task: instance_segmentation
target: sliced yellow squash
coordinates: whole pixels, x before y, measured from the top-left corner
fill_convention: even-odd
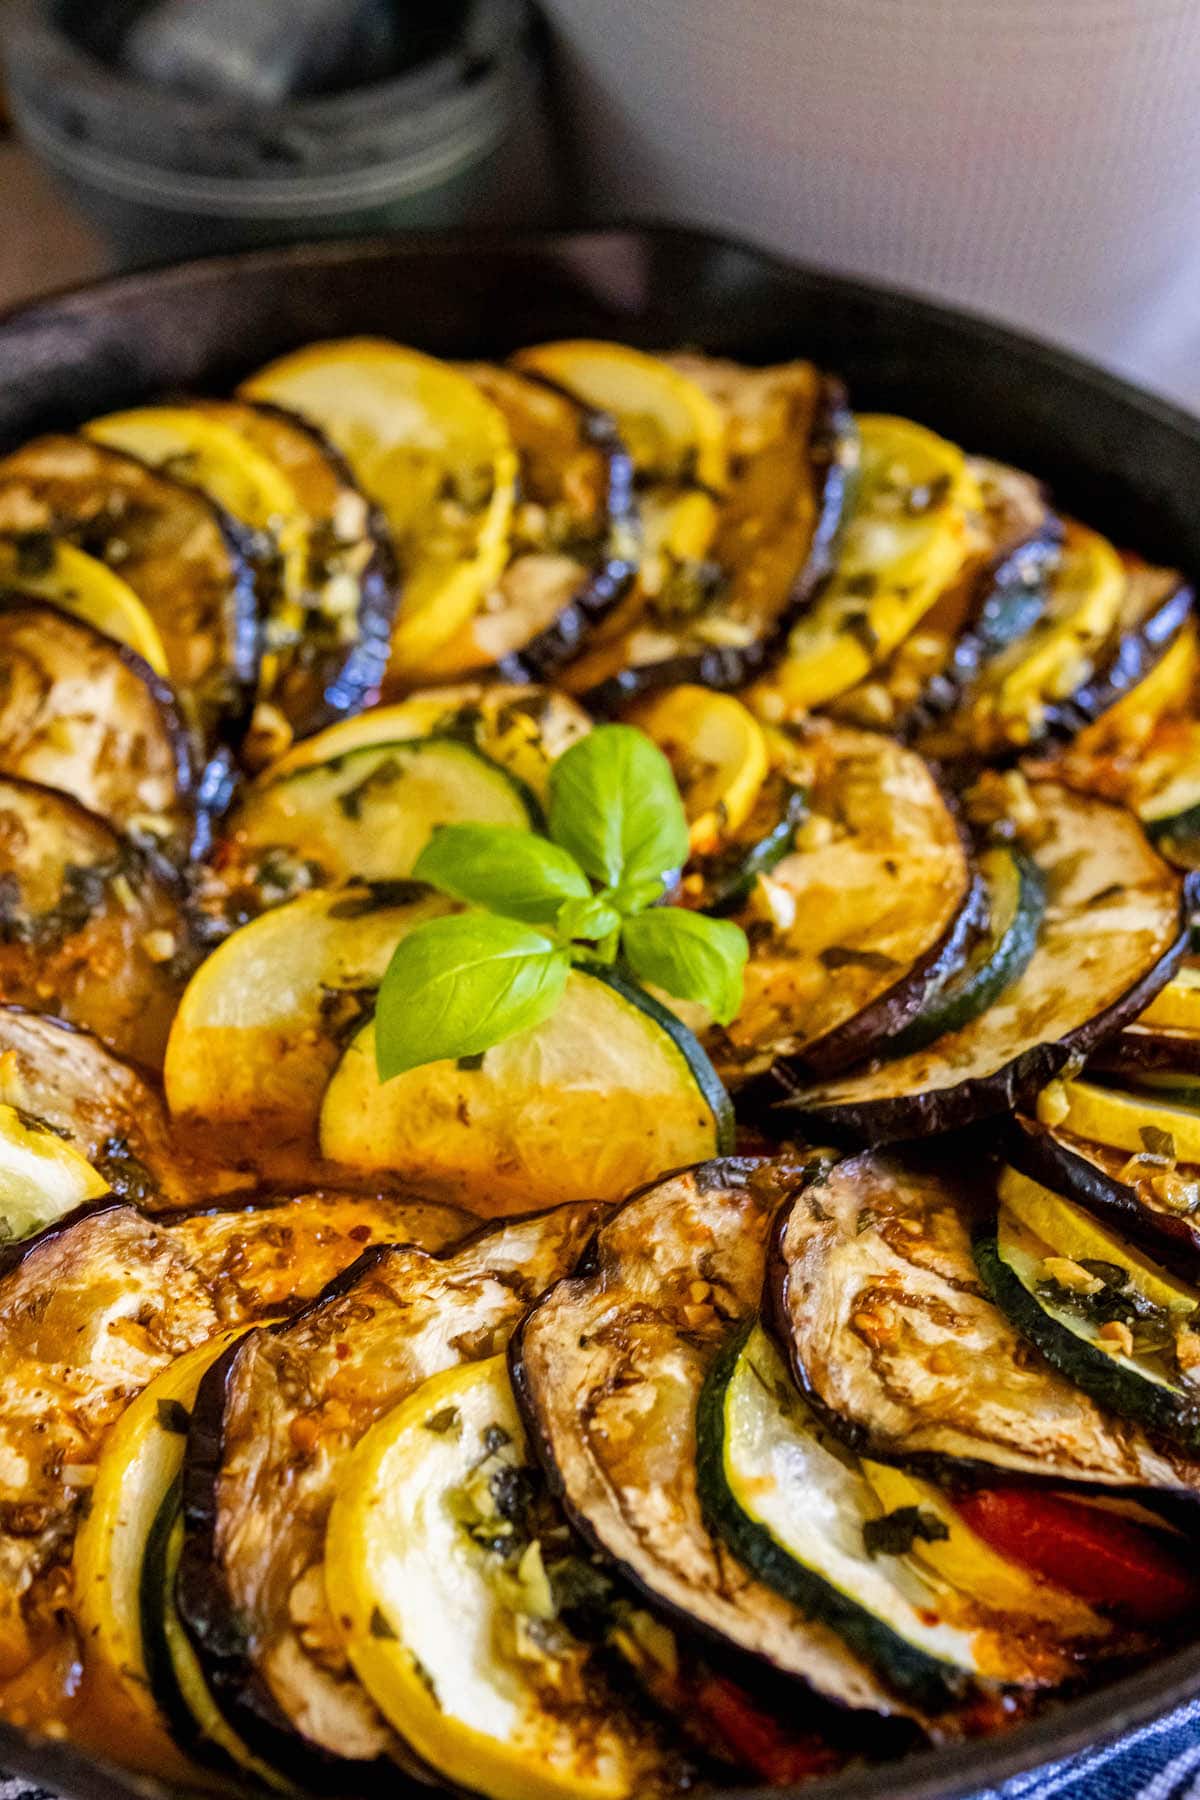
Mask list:
[[[84,1156],[49,1126],[7,1104],[0,1104],[0,1243],[22,1239],[79,1206],[108,1192],[109,1184]]]
[[[1173,1161],[1200,1163],[1200,1109],[1171,1104],[1081,1080],[1069,1080],[1052,1084],[1038,1096],[1038,1120],[1088,1140],[1139,1154],[1161,1154]]]
[[[539,1537],[506,1551],[514,1527],[495,1508],[491,1478],[528,1469],[531,1459],[502,1354],[436,1374],[371,1428],[353,1455],[330,1514],[326,1544],[326,1580],[354,1670],[382,1712],[418,1756],[454,1784],[497,1800],[617,1800],[639,1789],[647,1770],[644,1738],[599,1686],[589,1649],[559,1621]]]
[[[46,536],[39,535],[35,542],[0,538],[0,585],[42,598],[85,621],[99,631],[134,650],[160,677],[168,674],[166,654],[160,634],[143,602],[128,584],[102,562],[63,540]]]
[[[323,430],[346,457],[361,486],[381,505],[391,527],[404,574],[401,601],[393,633],[390,679],[395,686],[417,685],[424,660],[455,637],[481,604],[507,564],[517,473],[517,456],[503,416],[472,381],[451,366],[385,339],[357,338],[314,345],[279,359],[242,384],[242,396],[288,407]]]
[[[958,575],[974,541],[973,521],[983,505],[979,484],[961,450],[921,425],[887,415],[860,415],[860,473],[833,575],[809,613],[792,630],[784,659],[771,676],[754,690],[753,702],[765,717],[792,716],[836,698],[885,661]]]
[[[687,684],[669,690],[633,711],[628,717],[658,744],[671,763],[688,818],[692,854],[710,853],[726,836],[737,831],[751,814],[769,771],[770,759],[765,732],[753,714],[735,697]]]
[[[1200,1033],[1200,962],[1190,961],[1182,966],[1172,981],[1167,984],[1139,1017],[1137,1023],[1143,1026]]]

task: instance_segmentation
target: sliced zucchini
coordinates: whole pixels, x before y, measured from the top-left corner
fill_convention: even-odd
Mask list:
[[[115,570],[143,602],[161,638],[173,684],[191,703],[209,746],[238,737],[247,722],[258,666],[257,604],[250,570],[218,510],[200,492],[108,447],[63,434],[39,438],[0,460],[0,534],[46,532],[65,537]]]
[[[770,877],[796,848],[799,830],[809,813],[805,774],[787,764],[772,766],[751,812],[738,830],[723,834],[714,852],[692,858],[685,871],[676,903],[721,916],[739,913],[751,903],[761,877]]]
[[[1040,870],[1025,853],[1003,844],[984,849],[979,856],[979,870],[987,889],[988,919],[986,930],[969,951],[966,962],[930,998],[917,1018],[885,1046],[886,1054],[905,1055],[920,1050],[944,1034],[961,1029],[984,1012],[1023,973],[1035,951],[1046,907],[1045,887]]]
[[[236,872],[266,905],[287,897],[299,869],[309,884],[356,880],[385,882],[406,879],[436,826],[469,820],[529,829],[533,822],[532,801],[506,771],[465,742],[447,736],[396,740],[344,751],[326,761],[267,776],[249,790],[231,819],[217,852],[218,865],[227,881]]]
[[[346,1042],[373,1010],[374,997],[397,941],[413,926],[449,910],[451,903],[417,883],[389,882],[305,894],[237,930],[200,967],[184,992],[172,1024],[164,1068],[165,1090],[172,1113],[223,1134],[239,1124],[250,1132],[256,1149],[299,1145],[313,1150],[322,1095]]]
[[[1030,630],[1045,607],[1049,574],[1059,554],[1062,529],[1039,482],[1014,468],[973,456],[967,465],[979,488],[983,508],[973,523],[971,547],[961,570],[880,668],[829,706],[834,715],[852,724],[892,729],[908,735],[954,708],[966,687],[986,663]]]
[[[991,1552],[966,1526],[939,1488],[916,1477],[899,1477],[904,1498],[896,1499],[894,1472],[847,1454],[795,1390],[782,1357],[760,1326],[737,1331],[710,1371],[700,1403],[697,1462],[700,1492],[711,1527],[758,1577],[807,1613],[827,1621],[892,1687],[926,1711],[940,1712],[978,1684],[1049,1687],[1075,1674],[1082,1648],[1094,1648],[1111,1629],[1089,1607],[1041,1584],[1024,1570]]]
[[[697,1401],[732,1327],[753,1317],[761,1290],[769,1233],[780,1201],[803,1177],[802,1165],[742,1159],[707,1164],[672,1175],[633,1197],[603,1226],[581,1271],[554,1287],[525,1317],[509,1351],[514,1385],[533,1447],[572,1523],[652,1604],[687,1629],[748,1654],[842,1706],[882,1714],[903,1710],[825,1621],[807,1616],[743,1568],[705,1521],[697,1485]]]
[[[1138,1027],[1171,1030],[1200,1034],[1200,959],[1188,957],[1172,979],[1155,997],[1137,1020]]]
[[[609,1800],[663,1786],[662,1739],[625,1704],[604,1678],[595,1647],[576,1636],[559,1616],[551,1578],[558,1529],[553,1506],[541,1502],[502,1354],[436,1374],[373,1426],[354,1452],[329,1517],[325,1562],[326,1585],[338,1598],[338,1622],[353,1669],[384,1715],[424,1762],[448,1780],[496,1800],[550,1800],[570,1794]]]
[[[770,718],[796,717],[847,692],[885,662],[961,572],[972,548],[982,497],[962,451],[920,425],[883,415],[860,415],[860,467],[833,574],[810,609],[792,629],[782,662],[754,693],[755,704]]]
[[[411,1766],[411,1756],[354,1678],[328,1601],[323,1572],[326,1522],[334,1499],[343,1490],[351,1453],[370,1428],[434,1374],[500,1351],[522,1310],[575,1262],[594,1228],[598,1209],[588,1203],[478,1232],[451,1255],[438,1258],[411,1247],[371,1249],[290,1324],[249,1334],[208,1372],[197,1400],[185,1462],[185,1539],[178,1589],[183,1622],[217,1705],[252,1751],[307,1788],[342,1794],[377,1776],[395,1781],[394,1759]]]
[[[161,678],[169,676],[166,654],[159,631],[135,591],[108,566],[69,543],[45,533],[0,540],[0,588],[46,600],[132,650]]]
[[[753,811],[771,766],[767,738],[754,715],[733,696],[686,684],[670,689],[640,706],[628,717],[662,749],[671,763],[687,815],[692,855],[711,854],[725,837],[738,832]]]
[[[570,973],[562,1002],[550,1019],[475,1058],[431,1063],[383,1083],[377,1074],[373,1025],[366,1026],[348,1046],[326,1090],[320,1117],[321,1153],[332,1162],[361,1171],[413,1180],[428,1191],[457,1196],[484,1216],[525,1211],[584,1196],[613,1201],[669,1169],[732,1147],[733,1121],[729,1100],[697,1040],[674,1016],[641,991],[606,972],[577,969]]]
[[[190,953],[186,924],[175,894],[155,875],[139,851],[101,819],[63,794],[28,782],[0,777],[0,1001],[49,1012],[90,1029],[119,1054],[150,1067],[160,1067],[169,1026],[185,982]]]
[[[709,394],[724,416],[728,475],[713,536],[703,563],[674,563],[657,587],[645,587],[640,607],[569,675],[595,712],[613,712],[640,694],[685,681],[716,689],[740,686],[754,678],[778,652],[788,630],[828,571],[858,453],[857,436],[841,385],[802,361],[757,369],[699,355],[673,356],[671,367]]]
[[[368,710],[296,745],[270,772],[279,776],[335,758],[356,749],[413,738],[451,736],[468,743],[510,772],[543,805],[548,797],[549,770],[553,761],[591,728],[589,716],[568,696],[540,686],[499,684],[463,684],[424,691],[400,702]]]
[[[1113,1489],[1200,1492],[1200,1464],[1150,1438],[1136,1425],[1114,1419],[1071,1381],[1034,1356],[1000,1309],[982,1293],[972,1254],[973,1183],[946,1166],[878,1151],[847,1157],[794,1197],[781,1219],[767,1291],[771,1317],[799,1387],[830,1429],[857,1452],[878,1461],[938,1472],[991,1470]]]
[[[0,771],[62,790],[130,836],[179,860],[193,835],[195,809],[188,733],[170,690],[138,656],[84,622],[40,601],[0,600],[0,662],[5,678],[0,694]]]
[[[80,1206],[109,1192],[109,1183],[81,1153],[52,1126],[7,1104],[0,1103],[0,1244],[25,1239]]]
[[[745,919],[752,944],[741,1010],[729,1028],[712,1032],[709,1045],[718,1069],[731,1087],[792,1064],[832,1069],[872,1053],[878,1041],[907,1025],[942,978],[962,965],[980,899],[964,829],[934,772],[917,754],[882,736],[815,721],[794,739],[790,778],[805,787],[810,815],[795,838],[795,850],[781,859],[754,895]]]
[[[1200,1292],[1166,1273],[1078,1208],[1013,1170],[1004,1172],[1000,1182],[1001,1207],[996,1227],[977,1237],[974,1258],[987,1289],[1021,1333],[1037,1345],[1049,1362],[1110,1412],[1136,1422],[1193,1455],[1200,1450],[1200,1395],[1187,1370],[1200,1367],[1200,1336],[1192,1328],[1200,1303]]]
[[[802,1118],[807,1130],[865,1138],[876,1143],[937,1133],[1024,1105],[1071,1060],[1086,1054],[1136,1016],[1171,976],[1186,948],[1188,906],[1182,877],[1155,854],[1134,818],[1123,809],[1044,780],[1028,788],[1036,810],[1036,840],[1029,851],[1046,884],[1047,904],[1037,949],[1023,972],[982,1015],[917,1052],[815,1086],[793,1083],[790,1097],[772,1106],[766,1085],[751,1099],[768,1103],[763,1120],[775,1131],[795,1130]]]
[[[283,406],[324,431],[346,458],[356,479],[384,511],[393,537],[402,575],[401,599],[393,628],[389,680],[398,687],[419,684],[426,660],[448,643],[477,611],[508,560],[518,461],[503,415],[465,375],[446,364],[382,339],[356,338],[309,346],[273,362],[242,385],[240,398]]]
[[[1161,1156],[1168,1162],[1200,1163],[1200,1107],[1173,1102],[1169,1092],[1131,1092],[1089,1080],[1069,1079],[1054,1083],[1038,1097],[1037,1117],[1044,1123],[1052,1123],[1084,1139],[1117,1148],[1132,1156],[1147,1151]]]
[[[1168,1266],[1193,1278],[1200,1273],[1200,1169],[1172,1164],[1165,1156],[1143,1149],[1133,1154],[1079,1138],[1068,1130],[1017,1116],[1005,1130],[1002,1143],[1009,1163],[1024,1175],[1080,1205]]]
[[[480,609],[426,666],[425,680],[451,679],[494,664],[511,680],[547,680],[574,658],[626,593],[635,574],[640,551],[640,529],[630,460],[611,420],[549,384],[491,364],[469,364],[464,370],[506,419],[519,460],[519,501],[514,512],[510,560]]]
[[[395,557],[381,511],[370,503],[352,477],[343,456],[315,428],[280,407],[237,400],[194,400],[191,405],[230,429],[284,473],[307,520],[308,552],[302,616],[293,619],[281,594],[266,619],[265,642],[275,661],[272,681],[260,681],[260,689],[297,732],[312,731],[332,718],[376,701],[386,668],[397,595]]]
[[[927,754],[937,757],[993,755],[1026,748],[1050,731],[1056,714],[1077,692],[1084,692],[1119,620],[1128,595],[1126,570],[1113,546],[1097,533],[1073,521],[1067,522],[1061,555],[1052,572],[1047,606],[1030,631],[988,662],[951,717],[921,734],[917,742]]]

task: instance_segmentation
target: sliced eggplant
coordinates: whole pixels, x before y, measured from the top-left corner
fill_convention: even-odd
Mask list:
[[[858,417],[861,461],[834,572],[789,634],[783,659],[754,693],[755,707],[770,719],[796,718],[843,695],[883,665],[960,574],[976,546],[983,496],[961,450],[912,421],[876,415]]]
[[[921,732],[916,742],[926,754],[940,758],[1001,756],[1023,750],[1049,734],[1057,712],[1074,693],[1085,693],[1100,660],[1113,656],[1112,639],[1131,596],[1126,570],[1114,547],[1101,535],[1073,521],[1067,522],[1061,555],[1052,572],[1046,607],[1029,632],[987,661],[952,715]]]
[[[382,339],[357,338],[312,345],[277,360],[242,384],[239,398],[283,406],[324,432],[344,456],[365,493],[380,505],[392,533],[402,578],[401,597],[392,632],[389,682],[395,687],[419,685],[426,661],[451,641],[477,610],[507,563],[518,468],[516,453],[504,416],[463,373],[442,362]]]
[[[729,1099],[699,1042],[675,1016],[639,989],[607,972],[578,968],[570,972],[562,1000],[552,1017],[477,1056],[429,1063],[383,1083],[377,1071],[373,1022],[348,1044],[325,1092],[320,1115],[320,1150],[329,1163],[370,1175],[386,1174],[418,1183],[425,1191],[457,1197],[483,1216],[522,1212],[586,1196],[613,1202],[667,1170],[732,1148],[733,1117]]]
[[[946,1033],[959,1030],[986,1011],[1024,971],[1036,949],[1046,904],[1045,886],[1039,869],[1024,852],[1001,843],[984,849],[979,856],[979,870],[987,891],[987,927],[971,948],[964,965],[931,995],[921,1012],[896,1038],[887,1041],[885,1054],[904,1055],[922,1049]]]
[[[197,491],[116,450],[67,435],[47,435],[0,459],[0,533],[46,532],[65,537],[115,569],[141,599],[160,634],[174,686],[193,703],[208,746],[236,740],[246,724],[256,679],[259,647],[255,595],[250,569],[218,510]]]
[[[710,1052],[728,1085],[739,1086],[776,1068],[835,1069],[870,1053],[879,1040],[905,1027],[945,977],[963,964],[981,900],[965,832],[934,772],[917,754],[880,735],[814,721],[793,743],[792,781],[805,787],[810,815],[797,835],[795,847],[760,884],[744,917],[751,943],[741,1011],[729,1028],[711,1033]]]
[[[934,1162],[866,1151],[844,1159],[808,1183],[781,1216],[767,1286],[773,1324],[801,1390],[836,1435],[861,1454],[881,1462],[938,1471],[996,1472],[1116,1489],[1200,1492],[1200,1467],[1174,1448],[1157,1446],[1135,1425],[1115,1420],[1030,1349],[982,1289],[973,1261],[971,1235],[980,1187]]]
[[[786,1364],[767,1334],[757,1325],[737,1331],[710,1371],[700,1403],[697,1462],[700,1491],[711,1527],[754,1574],[803,1611],[828,1623],[894,1688],[924,1710],[937,1713],[979,1686],[1051,1687],[1078,1673],[1082,1662],[1112,1631],[1090,1608],[989,1549],[966,1525],[944,1493],[931,1483],[855,1457],[834,1439],[793,1386]]]
[[[534,802],[505,770],[465,742],[452,737],[415,737],[345,750],[326,761],[267,775],[246,792],[214,854],[222,881],[255,894],[259,908],[287,898],[294,889],[356,879],[382,882],[407,878],[436,825],[469,820],[529,829],[534,822]]]
[[[885,1715],[897,1709],[887,1690],[823,1620],[811,1619],[748,1572],[706,1522],[697,1483],[697,1402],[732,1328],[753,1316],[761,1289],[768,1234],[778,1203],[804,1179],[802,1166],[746,1159],[711,1163],[673,1175],[631,1198],[603,1228],[582,1270],[553,1289],[526,1317],[509,1350],[515,1388],[535,1450],[572,1523],[652,1604],[689,1630],[758,1659],[839,1705]]]
[[[688,682],[722,690],[746,684],[767,667],[829,570],[858,456],[857,436],[841,384],[800,361],[757,370],[696,355],[672,358],[672,366],[709,394],[724,414],[728,473],[713,536],[703,563],[676,563],[654,589],[643,582],[643,604],[624,630],[584,656],[568,677],[574,691],[585,691],[592,711],[612,714],[643,693]]]
[[[1183,633],[1193,613],[1195,597],[1191,588],[1176,571],[1155,567],[1126,558],[1125,563],[1125,595],[1108,640],[1095,653],[1093,672],[1060,701],[1047,706],[1046,724],[1054,734],[1072,736],[1101,719],[1108,710],[1133,697],[1135,690],[1151,676]]]
[[[598,1209],[588,1204],[485,1230],[445,1259],[407,1248],[378,1248],[367,1253],[290,1325],[251,1333],[210,1370],[198,1394],[185,1462],[185,1541],[179,1591],[182,1618],[221,1711],[253,1751],[309,1788],[341,1793],[348,1783],[395,1787],[394,1756],[405,1762],[408,1754],[354,1677],[326,1597],[323,1575],[325,1525],[354,1449],[372,1425],[433,1374],[499,1352],[524,1308],[575,1261],[594,1227]]]
[[[929,1135],[1019,1107],[1066,1066],[1135,1018],[1172,975],[1186,948],[1190,907],[1183,878],[1156,854],[1131,814],[1115,806],[1045,780],[1031,785],[1037,840],[1028,849],[1046,884],[1047,903],[1037,949],[1022,973],[981,1016],[918,1051],[812,1086],[791,1079],[789,1096],[773,1104],[766,1081],[751,1098],[771,1130],[807,1129],[883,1142]]]
[[[1078,1203],[1163,1262],[1193,1278],[1200,1276],[1200,1169],[1175,1165],[1168,1158],[1145,1149],[1133,1154],[1082,1139],[1067,1130],[1017,1116],[1004,1128],[1003,1147],[1009,1163],[1024,1175]]]
[[[26,1238],[80,1206],[109,1192],[109,1183],[56,1129],[34,1116],[0,1102],[0,1245]]]
[[[0,771],[62,790],[136,839],[178,861],[185,853],[194,829],[195,801],[188,733],[171,691],[136,654],[84,622],[40,601],[10,596],[0,600]]]
[[[134,845],[63,792],[0,776],[0,1001],[49,1012],[92,1031],[119,1054],[150,1068],[161,1066],[167,1036],[192,957],[184,915],[175,894],[160,880]]]
[[[1089,1059],[1088,1067],[1126,1078],[1131,1082],[1152,1085],[1196,1085],[1200,1076],[1200,1032],[1145,1025],[1140,1019],[1103,1044]]]
[[[975,1240],[975,1261],[987,1290],[1017,1329],[1068,1379],[1119,1419],[1132,1420],[1194,1458],[1200,1450],[1200,1389],[1189,1370],[1200,1375],[1200,1335],[1193,1329],[1200,1307],[1200,1291],[1169,1275],[1081,1209],[1013,1169],[1005,1169],[1000,1176],[998,1220],[981,1228]]]
[[[977,521],[977,537],[960,572],[879,670],[831,704],[831,713],[847,722],[910,734],[953,709],[985,663],[1029,632],[1045,607],[1049,575],[1058,556],[1063,531],[1040,483],[1020,471],[987,459],[971,457],[967,466],[978,485],[982,505]]]
[[[510,560],[479,608],[450,642],[426,661],[425,680],[450,680],[494,665],[511,681],[544,681],[580,653],[594,631],[626,594],[635,575],[641,544],[631,462],[611,420],[562,391],[506,368],[472,363],[463,369],[506,419],[519,460],[520,499],[513,514]]]
[[[159,631],[135,591],[108,566],[69,543],[43,532],[22,537],[0,538],[0,589],[47,601],[133,651],[165,682],[169,674],[166,654]]]
[[[418,882],[381,882],[307,894],[272,910],[233,933],[202,965],[186,988],[172,1024],[163,1076],[171,1113],[189,1122],[195,1135],[208,1128],[217,1141],[230,1130],[247,1132],[255,1151],[302,1149],[314,1154],[322,1094],[346,1044],[373,1013],[375,995],[397,942],[415,925],[450,910],[451,903]]]
[[[687,1779],[677,1749],[605,1679],[603,1647],[576,1634],[561,1616],[554,1586],[569,1574],[567,1532],[534,1471],[502,1354],[435,1374],[371,1428],[354,1452],[330,1513],[325,1558],[325,1586],[338,1597],[337,1619],[351,1664],[372,1699],[421,1760],[445,1779],[495,1800],[555,1800],[568,1795],[603,1800],[679,1789]]]

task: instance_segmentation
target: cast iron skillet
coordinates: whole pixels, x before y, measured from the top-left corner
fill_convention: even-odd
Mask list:
[[[683,229],[653,227],[522,236],[479,234],[280,248],[127,276],[37,303],[0,322],[0,451],[44,429],[70,427],[100,412],[182,389],[222,390],[269,357],[322,337],[378,331],[449,357],[499,356],[521,344],[557,336],[613,336],[650,347],[692,344],[757,361],[808,355],[846,377],[857,407],[911,414],[975,450],[1011,460],[1052,483],[1057,500],[1126,546],[1200,578],[1200,422],[1068,355],[977,318],[907,296],[786,265],[736,243]],[[1128,1730],[1200,1692],[1199,1646],[1184,1650],[1011,1733],[793,1790],[802,1800],[953,1800]],[[117,1771],[61,1743],[36,1743],[0,1725],[0,1762],[80,1800],[179,1800],[180,1789]],[[420,1793],[396,1774],[396,1796]]]

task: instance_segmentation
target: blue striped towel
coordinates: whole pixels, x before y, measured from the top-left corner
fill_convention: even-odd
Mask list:
[[[1114,1743],[1017,1777],[998,1788],[975,1794],[970,1800],[1200,1800],[1200,1701],[1195,1701]],[[17,1779],[0,1779],[0,1800],[56,1800],[48,1790]]]

